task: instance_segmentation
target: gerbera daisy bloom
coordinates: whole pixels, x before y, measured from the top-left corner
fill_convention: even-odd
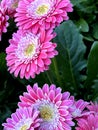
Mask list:
[[[0,40],[1,42],[2,33],[6,33],[7,32],[7,28],[9,24],[8,21],[9,17],[10,16],[6,15],[6,8],[7,7],[3,6],[2,2],[0,5]]]
[[[19,107],[33,107],[41,112],[39,114],[42,121],[38,129],[36,130],[71,130],[71,126],[75,125],[74,124],[72,121],[72,116],[70,112],[69,113],[69,109],[73,103],[73,102],[74,101],[70,100],[70,96],[69,92],[67,92],[61,93],[61,88],[56,88],[56,86],[52,84],[50,87],[46,83],[42,88],[42,89],[36,84],[34,84],[33,89],[29,84],[27,87],[27,91],[29,92],[25,92],[22,97],[21,95],[20,98],[21,102],[18,103]]]
[[[42,28],[45,27],[46,29],[53,28],[58,25],[64,20],[68,20],[68,17],[67,12],[71,12],[73,11],[72,7],[72,3],[71,5],[70,0],[21,0],[18,5],[18,8],[16,10],[17,12],[15,16],[16,16],[16,17],[15,21],[17,22],[17,26],[19,26],[21,28],[25,29],[29,29],[34,28],[32,29],[38,30],[41,26],[42,24]]]
[[[54,34],[51,34],[51,31],[47,31],[46,33],[43,29],[43,31],[39,33],[41,34],[36,34],[36,35],[30,32],[26,32],[18,31],[18,32],[13,34],[13,37],[10,41],[9,39],[10,44],[8,48],[6,49],[7,57],[6,57],[8,69],[11,72],[9,73],[14,73],[14,75],[16,78],[19,74],[20,76],[20,78],[24,78],[29,79],[31,76],[31,78],[35,78],[35,75],[40,73],[41,72],[45,72],[43,71],[48,70],[49,66],[51,63],[51,58],[58,54],[56,50],[55,51],[56,46],[56,43],[53,43],[49,41],[54,37]]]
[[[73,100],[74,102],[72,108],[71,106],[72,112],[72,114],[73,118],[76,118],[87,115],[90,113],[85,110],[85,109],[89,103],[81,99],[77,101]]]
[[[76,127],[76,130],[98,130],[98,115],[96,115],[90,114],[90,116],[89,114],[87,118],[80,118],[78,121],[78,127]]]
[[[16,14],[16,9],[18,6],[18,4],[19,0],[2,0],[2,3],[5,7],[6,5],[7,10],[7,14],[11,17],[14,17],[15,12]]]
[[[4,129],[5,130],[33,130],[37,127],[39,127],[41,120],[38,115],[39,115],[39,112],[38,111],[33,109],[29,107],[28,108],[24,107],[25,108],[20,108],[16,110],[16,112],[11,115],[11,118],[8,118],[6,123],[3,123]]]
[[[95,103],[91,102],[90,103],[87,107],[88,108],[90,112],[92,112],[96,114],[98,114],[98,103],[96,101]]]

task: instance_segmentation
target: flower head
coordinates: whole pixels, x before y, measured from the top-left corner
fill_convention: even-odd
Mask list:
[[[18,4],[19,0],[2,0],[2,3],[5,7],[6,5],[7,11],[8,16],[13,17],[14,17],[15,12],[16,14],[16,9],[18,6]]]
[[[74,102],[73,106],[71,107],[72,113],[73,118],[76,118],[87,115],[90,113],[86,111],[85,110],[85,109],[89,103],[81,99],[77,101],[73,100]]]
[[[1,42],[2,33],[6,33],[7,32],[7,28],[9,24],[8,23],[9,16],[7,15],[6,14],[6,6],[3,6],[2,2],[1,1],[0,8],[0,40]]]
[[[80,118],[78,121],[78,127],[76,127],[76,130],[98,130],[98,115],[95,115],[91,114],[86,117],[88,118]]]
[[[38,117],[39,113],[38,111],[33,109],[29,107],[28,108],[24,107],[25,108],[20,108],[16,110],[17,111],[10,116],[12,117],[7,119],[7,123],[3,123],[4,129],[5,130],[33,130],[37,127],[39,127],[41,121],[42,120]]]
[[[42,121],[38,129],[39,130],[63,130],[68,129],[66,130],[71,130],[71,126],[75,125],[74,124],[72,121],[72,117],[70,111],[69,113],[69,108],[72,106],[73,102],[74,101],[70,100],[70,94],[67,92],[66,92],[62,94],[61,92],[61,88],[56,88],[56,86],[52,84],[50,87],[46,83],[42,88],[42,89],[36,84],[34,84],[33,89],[29,84],[27,87],[27,91],[29,92],[24,93],[24,95],[20,97],[21,102],[18,104],[20,108],[21,107],[26,107],[24,106],[30,107],[28,106],[32,107],[36,109],[41,112],[39,114],[42,120]]]
[[[41,26],[42,24],[42,29],[44,26],[45,28],[46,29],[53,28],[58,25],[64,20],[68,20],[68,17],[67,12],[72,12],[73,8],[72,10],[72,3],[71,5],[70,0],[23,0],[21,1],[20,1],[17,9],[16,10],[17,12],[15,16],[16,17],[15,21],[17,22],[17,26],[19,26],[21,28],[25,29],[29,29],[38,30]]]
[[[51,35],[51,31],[49,31],[45,32],[44,29],[41,33],[37,34],[36,35],[30,32],[23,33],[22,31],[18,31],[18,32],[13,34],[13,38],[9,41],[10,43],[9,47],[6,49],[7,57],[6,57],[8,69],[11,72],[9,73],[14,73],[14,75],[16,78],[19,74],[20,76],[20,78],[24,78],[29,79],[30,77],[33,78],[35,77],[35,75],[40,73],[41,72],[45,72],[43,71],[48,70],[50,63],[51,65],[51,61],[50,59],[54,57],[54,56],[58,54],[56,50],[55,51],[56,45],[56,44],[49,41],[55,36],[52,33]]]

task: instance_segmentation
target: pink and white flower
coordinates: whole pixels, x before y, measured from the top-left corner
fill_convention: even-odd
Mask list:
[[[19,0],[2,0],[2,3],[5,7],[6,5],[7,11],[8,16],[13,17],[14,17],[15,12],[16,14],[16,9],[18,6],[18,4]]]
[[[18,32],[13,34],[13,37],[10,41],[9,39],[10,44],[8,48],[6,49],[7,57],[6,57],[8,69],[11,72],[9,73],[14,73],[14,75],[16,78],[19,74],[20,76],[20,78],[24,78],[29,79],[30,77],[34,79],[36,74],[40,74],[40,72],[44,72],[44,71],[49,69],[49,65],[51,64],[51,58],[52,58],[58,54],[58,53],[55,49],[57,45],[54,43],[50,42],[51,39],[54,38],[54,34],[51,33],[51,30],[50,30],[46,32],[43,29],[42,32],[38,33],[39,34],[34,34],[31,32],[26,32],[18,31]]]
[[[73,100],[74,102],[72,108],[71,106],[72,114],[73,118],[78,118],[82,116],[85,116],[89,114],[89,112],[85,110],[85,109],[89,103],[81,99],[77,101],[74,100],[74,97]]]
[[[95,115],[91,114],[86,117],[88,118],[80,118],[78,121],[78,127],[77,125],[76,130],[98,130],[98,115]]]
[[[9,25],[8,21],[9,17],[6,13],[7,10],[5,5],[4,7],[1,1],[0,6],[0,40],[1,42],[2,34],[2,33],[6,33],[7,32],[7,28]]]
[[[42,88],[42,89],[36,84],[34,84],[33,89],[29,84],[27,87],[27,91],[29,92],[25,92],[22,97],[21,95],[20,98],[21,102],[18,103],[19,107],[32,107],[41,112],[39,113],[42,120],[42,121],[38,129],[36,130],[71,130],[71,126],[75,125],[74,124],[72,121],[72,116],[70,112],[69,113],[69,108],[72,106],[73,102],[74,101],[70,100],[70,93],[68,92],[61,93],[61,88],[56,88],[56,86],[52,84],[50,87],[46,83]]]
[[[21,0],[19,3],[18,8],[16,10],[17,12],[15,16],[16,16],[16,20],[15,21],[17,22],[17,26],[18,26],[23,29],[30,29],[37,30],[42,27],[43,28],[48,29],[53,28],[58,25],[64,20],[68,20],[68,16],[67,14],[68,12],[72,12],[73,11],[71,2],[69,1],[71,0]]]
[[[6,123],[3,123],[4,129],[5,130],[33,130],[38,127],[39,127],[41,120],[39,117],[39,112],[33,109],[28,107],[29,108],[23,107],[25,108],[20,108],[16,110],[16,112],[11,115],[11,118],[8,118]]]

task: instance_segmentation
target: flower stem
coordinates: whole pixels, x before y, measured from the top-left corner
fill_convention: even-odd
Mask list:
[[[52,84],[53,83],[49,73],[47,70],[46,74],[50,83]]]
[[[53,60],[54,70],[55,74],[58,82],[61,87],[62,85],[61,78],[60,77],[57,64],[56,58],[53,58],[52,62]]]

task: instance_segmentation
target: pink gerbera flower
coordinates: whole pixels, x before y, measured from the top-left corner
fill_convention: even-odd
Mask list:
[[[89,103],[81,99],[77,101],[74,100],[74,97],[73,99],[74,103],[72,107],[71,106],[72,112],[73,119],[74,118],[76,118],[87,115],[90,113],[86,111],[85,110],[86,107]]]
[[[98,130],[98,115],[95,115],[91,114],[86,118],[80,118],[78,121],[78,127],[76,127],[76,130]]]
[[[18,4],[19,0],[2,0],[2,3],[5,7],[6,5],[7,10],[7,14],[11,17],[14,17],[15,12],[16,14],[16,9],[18,6]]]
[[[52,33],[51,35],[51,31],[49,31],[45,32],[44,29],[40,34],[36,34],[36,35],[30,32],[23,33],[22,31],[18,31],[18,32],[13,34],[13,39],[12,39],[9,41],[10,43],[9,47],[6,49],[7,57],[6,57],[8,69],[11,72],[9,73],[14,73],[14,75],[16,78],[19,74],[20,76],[20,78],[24,78],[29,79],[30,77],[34,78],[36,74],[40,74],[38,73],[43,72],[46,70],[48,70],[50,63],[51,65],[51,61],[50,59],[54,57],[54,56],[58,54],[56,50],[55,51],[56,45],[56,43],[53,43],[49,41],[55,36]]]
[[[6,8],[7,7],[3,6],[2,2],[0,5],[0,40],[1,42],[2,33],[6,33],[7,32],[7,28],[9,24],[7,23],[9,22],[7,22],[9,18],[7,14],[6,16]]]
[[[42,89],[36,84],[34,84],[33,89],[29,84],[27,87],[27,91],[29,92],[25,92],[23,96],[20,96],[21,103],[20,101],[19,106],[22,107],[33,107],[41,112],[39,113],[42,120],[42,121],[39,128],[36,130],[71,130],[71,126],[75,125],[74,124],[72,121],[71,112],[70,114],[69,109],[73,103],[73,101],[68,97],[70,96],[69,92],[61,93],[61,88],[56,88],[56,86],[52,84],[50,87],[46,83],[42,88]]]
[[[73,11],[72,7],[72,3],[71,5],[70,0],[21,0],[19,3],[18,7],[16,11],[17,11],[16,16],[15,14],[16,18],[17,26],[19,26],[21,28],[25,29],[29,29],[34,28],[32,29],[38,30],[41,26],[44,27],[44,25],[46,29],[53,28],[58,25],[64,20],[68,20],[68,17],[67,12],[71,12]]]
[[[95,103],[91,102],[90,103],[87,107],[88,108],[90,112],[92,112],[96,114],[98,114],[98,103],[96,101]]]
[[[24,108],[17,109],[16,112],[11,115],[11,116],[12,117],[7,119],[7,123],[3,123],[4,129],[5,130],[33,130],[37,127],[39,127],[41,119],[38,117],[39,113],[38,111],[28,107],[29,108],[24,107]]]

